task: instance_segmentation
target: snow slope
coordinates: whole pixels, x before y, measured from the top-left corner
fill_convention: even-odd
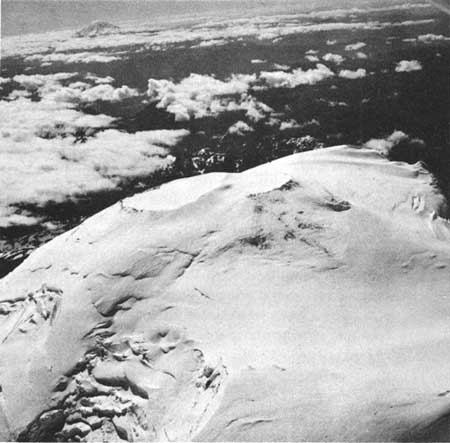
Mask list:
[[[443,218],[447,213],[446,202],[434,186],[432,177],[419,166],[387,161],[374,151],[341,146],[287,157],[239,174],[211,174],[175,181],[120,202],[35,251],[21,266],[0,281],[0,439],[41,440],[179,440],[300,441],[448,440],[450,436],[450,223]]]
[[[95,37],[101,35],[107,35],[118,32],[120,28],[118,26],[102,21],[94,21],[92,23],[75,33],[75,37]]]

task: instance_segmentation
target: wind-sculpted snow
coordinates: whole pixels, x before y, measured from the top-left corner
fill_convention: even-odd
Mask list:
[[[449,401],[450,229],[447,205],[430,174],[420,166],[389,161],[375,151],[342,146],[290,156],[239,174],[216,173],[175,181],[119,202],[33,252],[30,257],[0,283],[0,440],[173,441],[329,441],[448,440]]]

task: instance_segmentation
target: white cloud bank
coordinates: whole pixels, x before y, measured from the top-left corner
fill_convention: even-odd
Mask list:
[[[155,171],[167,168],[175,161],[166,148],[172,146],[189,132],[184,130],[164,130],[139,132],[132,134],[109,128],[114,122],[114,118],[103,114],[97,115],[84,114],[76,109],[74,102],[89,101],[99,98],[116,101],[130,96],[130,87],[114,88],[100,78],[101,83],[94,86],[82,81],[69,83],[77,73],[60,73],[48,75],[16,76],[12,80],[26,89],[24,93],[35,92],[40,98],[40,102],[17,94],[18,99],[0,101],[0,228],[18,224],[34,224],[40,221],[32,215],[17,208],[24,204],[44,205],[52,201],[61,202],[72,196],[113,189],[129,178],[151,175]],[[90,81],[98,79],[91,76]]]
[[[8,226],[18,221],[14,216],[21,213],[15,208],[22,203],[44,205],[50,201],[62,202],[71,196],[97,191],[112,190],[127,178],[146,176],[157,170],[167,167],[175,160],[161,144],[167,146],[185,135],[187,131],[149,131],[132,134],[124,133],[112,128],[99,133],[84,143],[74,145],[74,138],[70,136],[63,139],[42,139],[30,133],[24,134],[20,138],[8,136],[2,132],[0,147],[0,187],[1,191],[0,226]]]
[[[420,62],[417,60],[403,60],[399,62],[398,62],[395,69],[396,72],[409,72],[418,71],[422,70],[422,66]]]

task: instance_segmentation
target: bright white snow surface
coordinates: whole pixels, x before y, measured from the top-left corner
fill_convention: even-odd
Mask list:
[[[21,266],[0,281],[0,441],[18,438],[31,440],[84,438],[88,440],[231,440],[235,441],[328,440],[448,440],[450,436],[450,229],[445,201],[433,184],[433,177],[419,166],[388,161],[375,151],[342,146],[290,156],[239,174],[212,174],[176,181],[120,202],[35,251]]]

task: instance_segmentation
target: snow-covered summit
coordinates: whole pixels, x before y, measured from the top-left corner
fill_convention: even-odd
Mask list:
[[[106,35],[118,32],[120,28],[117,26],[107,22],[103,21],[93,21],[93,22],[75,33],[75,37],[95,37],[101,35]]]
[[[0,439],[47,440],[61,439],[159,441],[329,441],[448,440],[450,336],[450,230],[445,199],[434,186],[433,177],[419,166],[390,162],[374,151],[341,146],[287,157],[239,174],[210,174],[172,182],[118,203],[35,251],[24,263],[0,282]]]

